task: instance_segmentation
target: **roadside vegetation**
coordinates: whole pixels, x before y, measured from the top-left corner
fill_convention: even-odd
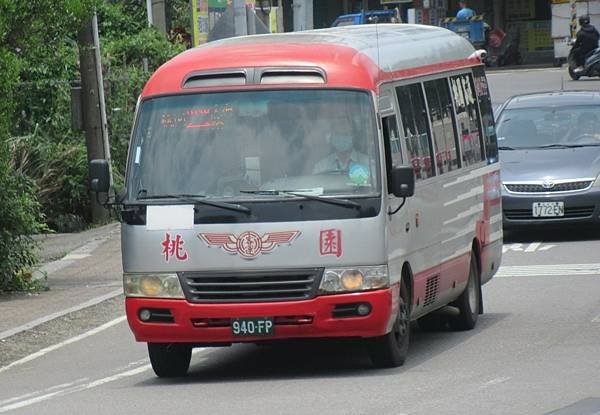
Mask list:
[[[76,32],[91,18],[95,6],[98,16],[108,123],[115,183],[122,182],[129,135],[137,98],[146,80],[157,67],[186,48],[182,34],[189,33],[189,0],[170,0],[169,7],[173,30],[167,35],[147,26],[145,2],[137,0],[41,0],[34,2],[18,0],[3,0],[0,4],[0,291],[26,290],[36,286],[30,279],[31,269],[36,263],[36,248],[32,235],[40,232],[53,231],[64,232],[77,231],[89,226],[89,195],[87,175],[87,155],[83,131],[73,131],[71,120],[71,88],[79,84],[79,57]]]

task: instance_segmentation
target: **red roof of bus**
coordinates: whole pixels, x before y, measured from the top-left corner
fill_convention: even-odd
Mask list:
[[[167,62],[156,71],[146,85],[142,93],[143,97],[162,94],[170,94],[185,91],[182,87],[185,78],[192,72],[258,67],[319,67],[326,73],[326,87],[352,87],[376,90],[379,83],[388,79],[419,75],[480,64],[479,60],[471,57],[474,50],[468,41],[445,29],[429,26],[394,24],[379,24],[341,27],[337,28],[280,34],[237,37],[214,42],[186,51]],[[185,88],[188,92],[195,89]]]

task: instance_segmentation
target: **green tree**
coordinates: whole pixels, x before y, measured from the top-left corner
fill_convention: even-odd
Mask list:
[[[54,55],[73,29],[79,26],[81,19],[90,14],[92,1],[66,0],[40,0],[33,2],[25,2],[18,0],[3,0],[0,4],[0,190],[0,277],[0,291],[11,289],[26,289],[30,287],[29,270],[36,262],[35,244],[31,236],[43,229],[41,222],[40,205],[36,196],[37,189],[34,183],[24,170],[17,166],[11,136],[29,130],[33,124],[49,125],[50,131],[55,120],[47,116],[53,106],[42,99],[54,101],[53,94],[36,94],[32,96],[22,92],[28,82],[49,78],[49,66],[45,63],[61,60]],[[59,64],[57,69],[51,64],[52,70],[61,71]],[[48,91],[53,86],[47,85],[44,89]],[[28,122],[35,117],[40,121]],[[43,105],[37,106],[41,100]]]

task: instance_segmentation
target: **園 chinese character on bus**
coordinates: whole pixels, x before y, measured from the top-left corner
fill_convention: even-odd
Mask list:
[[[341,230],[333,229],[328,229],[320,232],[320,255],[334,255],[338,258],[342,256],[342,241]]]
[[[176,234],[175,239],[171,237],[170,233],[165,233],[165,240],[161,244],[163,248],[162,253],[164,255],[166,263],[167,261],[168,263],[173,256],[179,261],[184,261],[188,259],[187,253],[183,247],[184,241],[181,235]]]

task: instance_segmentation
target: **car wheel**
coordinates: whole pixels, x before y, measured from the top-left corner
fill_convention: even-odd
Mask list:
[[[576,80],[575,81],[580,79],[580,75],[575,72],[574,69],[575,69],[573,66],[569,65],[568,72],[572,80]]]
[[[188,344],[182,343],[148,343],[148,351],[151,364],[155,374],[159,377],[181,377],[186,375],[188,371],[190,363],[192,347]]]
[[[410,337],[410,301],[406,284],[403,279],[401,285],[398,312],[392,330],[386,335],[374,338],[368,340],[368,349],[371,360],[374,366],[380,368],[391,368],[403,365],[407,356]]]
[[[479,312],[481,301],[480,279],[477,265],[477,261],[474,252],[471,256],[467,285],[457,300],[454,301],[453,305],[458,308],[460,314],[449,321],[451,327],[456,330],[469,330],[474,328],[476,324]]]

